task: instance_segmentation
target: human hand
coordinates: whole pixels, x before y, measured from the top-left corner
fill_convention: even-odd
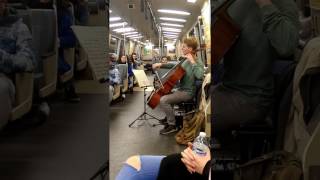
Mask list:
[[[152,64],[152,69],[156,69],[160,68],[162,64],[160,63],[154,63],[156,64]]]
[[[188,54],[184,57],[186,57],[188,61],[192,64],[195,64],[196,62],[194,58],[191,54]]]
[[[203,170],[206,164],[211,158],[210,151],[208,147],[207,150],[206,156],[200,156],[196,154],[192,151],[192,143],[189,142],[188,144],[188,148],[187,148],[182,152],[181,153],[182,157],[181,160],[185,165],[188,171],[191,173],[198,172],[196,173],[202,174],[203,172]]]
[[[264,7],[264,6],[272,4],[272,1],[270,0],[256,0],[256,2],[260,8]]]

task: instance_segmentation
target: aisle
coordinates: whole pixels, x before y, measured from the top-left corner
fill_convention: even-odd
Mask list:
[[[142,127],[136,128],[129,128],[128,124],[134,120],[143,112],[143,91],[139,91],[137,87],[133,93],[134,94],[127,94],[125,100],[114,105],[110,107],[110,120],[109,124],[110,130],[110,179],[114,179],[116,175],[119,171],[124,161],[130,156],[139,154],[142,155],[164,155],[179,152],[185,147],[177,145],[174,138],[174,134],[168,136],[164,136],[159,134],[159,130],[163,128],[163,126],[150,127],[146,122]],[[148,108],[148,112],[158,117],[163,117],[164,115],[158,109],[152,110]],[[150,120],[150,123],[153,123],[157,121]]]

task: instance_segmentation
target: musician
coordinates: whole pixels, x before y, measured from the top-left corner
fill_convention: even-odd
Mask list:
[[[196,79],[202,79],[204,75],[204,64],[196,56],[196,52],[198,45],[196,38],[192,37],[191,38],[187,38],[183,40],[182,48],[183,56],[187,59],[181,64],[182,68],[186,71],[184,77],[181,79],[179,89],[171,94],[163,96],[160,100],[160,109],[166,114],[165,118],[160,122],[166,126],[161,130],[160,129],[160,134],[165,135],[177,131],[175,124],[175,118],[173,109],[171,105],[191,100],[195,95],[195,89],[196,91],[195,82]],[[165,68],[174,66],[174,64],[168,63],[157,63],[153,64],[153,70],[161,67],[165,67]]]
[[[281,57],[288,57],[292,56],[298,43],[298,31],[299,27],[298,14],[298,10],[293,0],[240,0],[234,2],[228,9],[228,13],[233,20],[241,27],[241,32],[237,41],[224,57],[224,74],[221,83],[214,87],[212,92],[213,122],[215,137],[225,134],[229,134],[231,129],[238,128],[241,124],[252,123],[256,123],[265,120],[266,115],[270,112],[273,100],[274,87],[273,82],[272,67],[275,60]]]

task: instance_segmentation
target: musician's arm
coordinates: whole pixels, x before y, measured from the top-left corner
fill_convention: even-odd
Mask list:
[[[298,31],[299,27],[298,14],[298,10],[293,0],[282,0],[279,4],[271,3],[264,4],[260,5],[263,21],[263,32],[266,33],[272,46],[273,46],[280,56],[288,56],[292,55],[294,51],[298,44]],[[261,3],[264,0],[260,0]],[[259,3],[259,0],[256,1]]]
[[[204,71],[204,65],[198,61],[197,63],[192,65],[192,69],[195,77],[198,79],[203,79]]]
[[[172,63],[161,63],[161,68],[165,68],[170,69],[174,67],[176,65]]]

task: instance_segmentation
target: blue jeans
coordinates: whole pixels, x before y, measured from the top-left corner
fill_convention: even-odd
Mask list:
[[[116,178],[116,180],[156,180],[157,178],[160,166],[162,159],[166,156],[148,156],[142,155],[144,156],[139,156],[140,158],[141,165],[141,169],[138,171],[133,167],[127,164],[124,164],[124,165],[120,171]]]

